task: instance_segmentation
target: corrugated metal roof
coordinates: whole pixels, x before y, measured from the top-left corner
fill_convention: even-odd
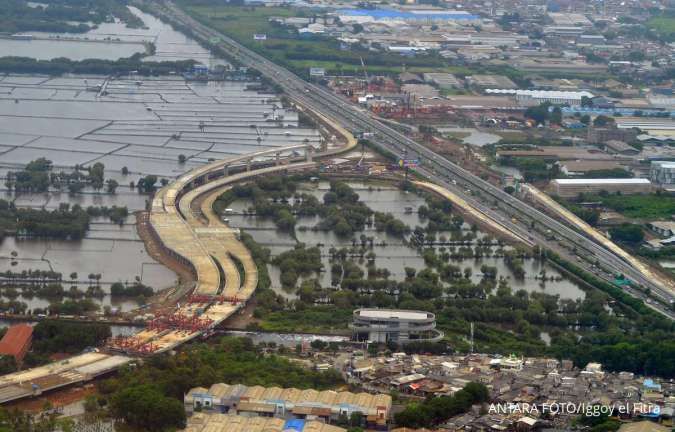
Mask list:
[[[335,410],[343,406],[349,406],[368,414],[374,414],[378,407],[385,410],[390,410],[392,401],[391,396],[384,394],[373,395],[368,393],[337,392],[333,390],[316,391],[312,389],[302,390],[294,388],[283,389],[278,387],[267,388],[260,386],[253,386],[249,387],[241,385],[214,384],[208,392],[212,396],[223,399],[240,398],[237,410],[269,410],[273,412],[276,404],[285,404],[287,409],[294,409],[309,410],[314,409]],[[196,389],[191,389],[185,397],[186,404],[192,401],[191,395]],[[198,393],[205,393],[206,389],[198,388]]]
[[[641,178],[620,179],[618,178],[610,178],[606,179],[556,179],[552,181],[562,185],[591,185],[614,184],[622,184],[631,185],[642,184],[646,185],[651,183],[649,179]]]
[[[433,319],[433,315],[427,312],[422,311],[408,310],[382,309],[361,309],[357,311],[359,317],[366,318],[389,319],[425,320]]]
[[[592,98],[594,95],[587,91],[560,91],[538,90],[503,89],[486,89],[485,92],[489,94],[512,94],[518,96],[529,96],[535,98],[569,99],[580,99],[584,97]]]
[[[248,417],[229,414],[214,414],[196,413],[188,419],[188,425],[184,432],[285,432],[289,431],[302,432],[345,432],[345,429],[315,421],[309,421],[296,419],[288,421],[276,418],[260,417]]]
[[[0,354],[18,356],[24,351],[32,339],[33,327],[27,324],[20,324],[9,327],[7,331],[0,342]]]

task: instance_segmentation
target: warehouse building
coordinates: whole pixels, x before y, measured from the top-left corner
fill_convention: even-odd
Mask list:
[[[377,309],[356,309],[353,314],[353,322],[351,326],[353,331],[353,339],[358,340],[365,340],[382,343],[393,342],[401,344],[413,341],[439,341],[444,334],[436,329],[435,315],[429,312],[409,310]]]
[[[625,155],[636,155],[641,152],[634,147],[622,141],[618,140],[607,140],[603,145],[605,149],[608,153],[620,154]]]
[[[617,162],[610,160],[578,160],[574,161],[559,162],[560,171],[567,176],[574,177],[578,177],[585,176],[591,173],[599,171],[606,171],[618,169],[626,169],[622,165]]]
[[[262,417],[248,417],[229,414],[208,413],[197,413],[188,419],[188,423],[185,432],[290,432],[345,432],[345,429],[335,426],[330,425],[317,421],[308,421],[296,419],[292,420],[284,420],[276,418]]]
[[[460,88],[463,87],[462,82],[453,75],[448,73],[424,73],[423,75],[425,82],[430,82],[438,86],[439,88],[444,89]]]
[[[515,89],[519,87],[512,81],[512,80],[505,76],[497,75],[490,75],[479,74],[466,77],[467,82],[472,86],[483,89],[490,88]]]
[[[21,364],[31,345],[33,332],[33,326],[26,324],[18,324],[8,328],[6,333],[0,341],[0,355],[13,356],[17,364]]]
[[[576,13],[554,12],[549,12],[547,15],[552,22],[556,25],[563,26],[571,26],[588,27],[592,26],[592,22],[588,18],[582,14]]]
[[[336,392],[331,390],[321,391],[310,389],[304,390],[288,388],[254,386],[250,387],[239,384],[233,385],[220,383],[212,385],[209,389],[198,387],[191,389],[184,397],[185,408],[188,413],[199,412],[211,412],[252,417],[273,417],[284,419],[316,420],[325,423],[330,423],[343,416],[349,417],[354,413],[361,413],[370,426],[386,426],[389,418],[392,402],[391,396],[383,394],[373,395],[366,393]]]
[[[486,94],[502,94],[515,95],[516,99],[523,103],[528,104],[548,102],[559,105],[566,104],[573,106],[580,106],[583,97],[592,98],[593,94],[586,91],[562,91],[540,90],[523,90],[503,88],[485,89]]]
[[[661,185],[675,185],[675,161],[652,161],[650,168],[650,180],[655,183]]]
[[[648,132],[653,135],[672,136],[675,132],[675,120],[671,119],[661,118],[629,117],[617,117],[615,120],[616,124],[619,129],[629,129],[636,128]]]
[[[419,9],[410,9],[406,10],[382,8],[376,9],[341,9],[337,11],[341,23],[399,22],[422,23],[444,22],[477,23],[481,21],[480,17],[465,11],[455,10]]]
[[[631,158],[629,157],[618,156],[614,157],[593,147],[565,146],[545,146],[543,147],[538,147],[528,150],[498,150],[496,154],[498,158],[515,157],[524,157],[541,159],[553,162],[557,161],[561,161],[576,160],[574,161],[584,160],[623,161],[630,162]]]
[[[638,178],[616,179],[556,179],[551,182],[552,192],[560,197],[575,197],[582,193],[587,193],[596,194],[605,191],[611,193],[619,192],[626,195],[631,194],[649,193],[652,189],[652,185],[649,179]]]
[[[662,237],[667,238],[673,237],[675,234],[675,222],[671,221],[654,221],[647,223],[647,227],[658,234]]]

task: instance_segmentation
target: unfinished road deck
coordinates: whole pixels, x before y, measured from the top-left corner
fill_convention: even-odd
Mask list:
[[[237,233],[220,220],[211,207],[218,196],[233,184],[263,175],[290,170],[302,170],[315,166],[312,162],[287,163],[298,159],[296,149],[307,148],[308,144],[300,144],[221,160],[197,168],[183,175],[175,182],[157,192],[153,200],[147,226],[158,247],[190,269],[196,280],[195,293],[211,299],[201,303],[185,302],[173,312],[173,316],[196,317],[209,325],[196,328],[174,327],[169,325],[164,328],[152,325],[127,339],[125,347],[109,345],[110,350],[118,350],[128,355],[115,355],[100,353],[86,353],[40,367],[0,377],[0,403],[38,395],[49,390],[84,382],[134,361],[137,355],[150,355],[168,351],[204,334],[236,312],[252,296],[257,284],[257,269],[249,252],[237,237]],[[343,140],[339,145],[315,156],[329,157],[355,148],[357,143],[355,138],[343,128],[317,113],[323,126]],[[257,169],[253,169],[264,155],[271,155],[278,165]],[[228,171],[231,166],[246,164],[246,171],[231,176]],[[202,200],[195,214],[193,203]],[[235,260],[242,265],[237,267]]]

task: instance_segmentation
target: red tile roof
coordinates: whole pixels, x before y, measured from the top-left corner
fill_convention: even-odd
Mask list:
[[[25,353],[26,350],[32,339],[33,327],[27,324],[19,324],[9,327],[1,341],[0,342],[0,354],[5,355],[11,355],[17,357],[22,357]]]

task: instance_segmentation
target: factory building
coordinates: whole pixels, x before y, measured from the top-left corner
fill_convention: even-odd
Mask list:
[[[0,355],[13,356],[17,364],[21,364],[30,347],[32,341],[33,327],[27,324],[17,324],[19,325],[10,326],[0,342]]]
[[[425,73],[423,75],[425,82],[430,82],[438,86],[439,88],[444,89],[460,88],[463,87],[462,82],[453,75],[448,73]]]
[[[468,84],[474,87],[482,89],[490,88],[517,89],[518,87],[512,80],[505,76],[488,74],[477,74],[466,77],[466,80]]]
[[[184,404],[187,413],[200,412],[210,412],[251,417],[272,417],[289,420],[295,419],[319,421],[323,423],[330,423],[343,416],[348,417],[357,412],[362,414],[371,427],[385,427],[389,419],[392,402],[391,396],[384,394],[373,395],[366,393],[336,392],[331,390],[319,391],[311,389],[303,390],[292,388],[283,389],[278,387],[246,386],[240,384],[230,385],[221,383],[212,385],[209,389],[198,387],[191,389],[184,397]]]
[[[561,197],[575,197],[582,193],[596,194],[605,191],[611,193],[619,192],[626,195],[631,194],[649,193],[652,189],[652,185],[649,179],[637,178],[617,179],[611,178],[609,179],[556,179],[551,182],[552,192]]]
[[[636,155],[641,152],[634,147],[622,141],[618,140],[607,140],[603,145],[605,149],[608,153],[627,155]]]
[[[577,13],[553,12],[548,12],[548,18],[552,21],[554,25],[574,26],[585,27],[591,27],[592,23],[585,15]]]
[[[657,184],[664,185],[675,185],[675,161],[652,161],[650,168],[650,174],[649,176],[651,181]]]
[[[290,432],[346,432],[344,428],[326,424],[318,421],[307,421],[298,419],[288,420],[284,420],[276,418],[262,417],[248,417],[229,414],[209,413],[197,413],[188,419],[187,427],[183,432]]]
[[[525,104],[537,104],[545,102],[549,102],[553,104],[561,105],[566,104],[573,106],[580,106],[583,97],[592,98],[593,94],[586,91],[561,91],[539,90],[498,89],[487,89],[484,91],[488,94],[515,95],[517,100]]]
[[[352,324],[353,336],[354,340],[365,340],[382,343],[393,342],[402,344],[413,341],[436,341],[442,339],[443,333],[436,329],[435,315],[429,312],[409,310],[375,309],[359,309],[354,311]]]
[[[561,172],[570,177],[579,177],[586,176],[593,172],[620,169],[626,169],[622,165],[615,161],[611,160],[577,160],[575,161],[568,161],[558,162]]]
[[[422,23],[445,22],[476,23],[482,22],[480,17],[469,13],[465,11],[453,10],[417,9],[411,9],[403,10],[395,9],[380,8],[376,9],[341,9],[337,11],[341,23],[345,23],[396,22]]]

